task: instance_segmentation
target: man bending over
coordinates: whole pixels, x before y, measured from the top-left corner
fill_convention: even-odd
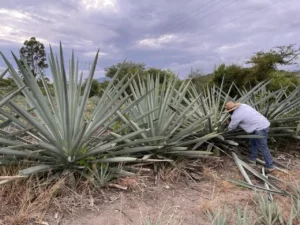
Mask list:
[[[271,172],[275,170],[271,154],[268,148],[267,142],[270,123],[267,118],[266,118],[252,107],[246,104],[235,103],[230,101],[225,104],[226,111],[231,114],[231,121],[227,121],[229,131],[230,130],[235,130],[238,126],[248,133],[262,136],[265,138],[250,139],[250,159],[248,160],[250,165],[256,165],[256,160],[259,150],[261,150],[266,164],[265,163],[266,172]]]

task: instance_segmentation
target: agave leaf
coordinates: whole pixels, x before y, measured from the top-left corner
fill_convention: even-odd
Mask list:
[[[236,146],[240,145],[238,143],[231,140],[225,140],[224,142],[230,145]]]
[[[29,131],[31,131],[35,128],[32,127],[29,127],[29,128],[16,131],[17,132],[10,133],[4,137],[9,138],[16,137],[16,136],[20,137]]]
[[[19,175],[15,176],[0,176],[0,180],[13,180],[22,178],[26,178],[26,176],[22,176]]]
[[[11,115],[11,113],[7,112],[3,111],[5,110],[0,109],[0,114],[4,116],[6,118],[8,118],[8,120],[7,120],[2,123],[1,122],[1,127],[3,127],[7,126],[12,122],[13,122],[15,126],[21,129],[25,129],[26,127],[27,126],[17,119],[16,116]],[[9,103],[8,103],[9,105],[11,104]]]
[[[251,180],[248,175],[244,169],[240,159],[237,156],[233,151],[232,154],[235,162],[237,166],[244,178],[247,182],[248,184],[253,185],[252,181]]]
[[[14,54],[12,54],[19,68],[22,73],[27,86],[28,87],[30,88],[30,92],[27,87],[23,91],[24,94],[27,99],[32,105],[33,103],[36,109],[35,112],[39,115],[40,119],[48,126],[45,126],[48,132],[49,133],[57,139],[59,139],[59,135],[58,134],[60,133],[54,119],[50,109],[44,97],[40,88],[37,83],[37,81],[32,73],[32,72],[28,65],[25,63],[22,64]],[[17,80],[21,78],[17,75],[12,77],[15,79],[13,80],[23,83],[23,80]],[[15,77],[17,76],[18,78]]]
[[[261,174],[259,173],[254,169],[246,163],[240,160],[240,162],[243,166],[244,167],[254,175],[262,180],[269,185],[275,189],[279,191],[280,189],[280,188],[265,177]]]
[[[78,161],[92,155],[97,155],[97,154],[105,152],[113,148],[116,144],[117,143],[106,143],[108,144],[103,144],[99,146],[97,146],[93,148],[86,153],[81,156],[76,157],[75,160]]]
[[[55,169],[59,167],[58,165],[40,165],[38,166],[30,167],[26,169],[19,171],[19,174],[25,176],[27,176],[33,174],[42,172],[51,171],[53,169]]]
[[[176,146],[187,146],[201,141],[205,141],[216,137],[220,134],[213,133],[211,134],[209,134],[202,137],[187,141],[179,143],[175,142],[174,143],[170,143],[170,145],[174,145],[173,144]]]
[[[236,135],[234,136],[233,137],[233,138],[242,139],[262,139],[265,137],[258,135]]]
[[[178,151],[168,151],[168,154],[173,154],[187,156],[191,156],[195,157],[200,156],[206,155],[205,156],[214,154],[212,152],[204,151],[180,151],[176,150]]]
[[[127,162],[133,162],[137,161],[137,158],[131,157],[116,157],[112,158],[105,158],[92,161],[92,163],[97,163],[101,162],[110,163]]]
[[[110,152],[110,154],[115,156],[116,155],[126,155],[136,153],[147,152],[149,151],[161,149],[164,146],[141,146],[143,147],[138,147],[128,148],[126,149],[113,152]]]
[[[23,90],[26,86],[24,86],[14,91],[3,98],[1,99],[0,103],[0,107],[7,103],[9,101]]]
[[[0,75],[0,79],[4,79],[3,78],[9,70],[9,68],[6,68]]]
[[[255,185],[248,184],[248,183],[237,180],[231,178],[227,178],[225,179],[233,183],[243,187],[252,189],[256,191],[264,191],[268,193],[268,192],[270,193],[284,195],[290,195],[287,193],[275,190],[269,190],[265,188]]]
[[[262,175],[266,178],[268,178],[265,173],[265,170],[263,166],[262,169]],[[270,201],[273,201],[273,197],[271,193],[268,193],[268,197]],[[265,182],[265,188],[269,190],[270,190],[268,183]]]
[[[58,147],[59,146],[56,140],[52,135],[52,134],[48,132],[48,130],[37,121],[32,115],[15,104],[14,103],[10,103],[14,110],[25,119],[34,127],[40,132],[49,140]]]
[[[149,144],[153,142],[155,143],[157,142],[161,143],[159,142],[166,139],[164,138],[166,137],[160,136],[156,137],[152,137],[144,139],[140,139],[132,141],[128,143],[116,146],[115,149],[115,150],[122,149],[127,147],[131,147],[142,144]]]
[[[83,139],[83,141],[87,141],[87,139],[91,137],[93,133],[107,121],[122,105],[128,100],[129,96],[123,99],[112,108],[110,112],[101,119],[97,121],[96,120],[94,124],[92,124],[90,128],[88,127],[85,135]]]
[[[22,143],[14,140],[11,140],[1,137],[0,138],[0,144],[9,145],[19,145]]]
[[[38,156],[38,154],[22,151],[14,150],[7,148],[0,148],[0,154],[14,156],[18,156],[30,158],[40,159],[44,159],[44,157]]]
[[[120,118],[127,124],[123,126],[116,130],[115,133],[118,133],[129,127],[132,127],[130,128],[135,129],[127,118],[123,117],[124,118]],[[137,122],[141,120],[146,117],[152,113],[156,112],[159,109],[157,108],[153,110],[152,110],[137,117],[131,120],[136,123]],[[135,102],[137,102],[136,100]]]
[[[122,135],[118,135],[113,132],[109,133],[111,134],[116,137],[118,137],[111,142],[113,143],[118,143],[126,140],[130,140],[128,139],[131,138],[143,133],[148,131],[151,129],[141,129],[141,130],[133,132],[123,136]]]

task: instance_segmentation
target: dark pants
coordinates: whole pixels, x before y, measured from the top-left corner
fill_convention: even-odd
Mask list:
[[[260,130],[256,130],[253,134],[262,136],[265,138],[259,139],[250,139],[250,160],[251,160],[255,161],[257,157],[258,153],[258,152],[260,149],[262,153],[265,161],[266,163],[266,168],[273,168],[274,166],[271,154],[268,148],[267,143],[269,128],[265,128],[267,129]]]

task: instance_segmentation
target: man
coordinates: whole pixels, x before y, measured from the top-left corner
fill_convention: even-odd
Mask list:
[[[245,104],[235,103],[230,101],[225,104],[226,111],[231,114],[231,121],[227,121],[229,131],[230,130],[236,129],[238,126],[248,133],[262,136],[265,138],[259,139],[250,139],[250,155],[249,164],[256,165],[256,159],[258,154],[259,148],[262,152],[263,156],[266,163],[265,167],[267,172],[271,172],[275,170],[271,154],[268,148],[267,143],[269,129],[270,123],[265,117],[249,105]]]

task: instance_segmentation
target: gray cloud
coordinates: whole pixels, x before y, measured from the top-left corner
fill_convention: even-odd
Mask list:
[[[46,45],[51,44],[56,51],[60,40],[63,44],[68,58],[73,48],[81,63],[80,68],[86,71],[98,47],[101,52],[99,64],[97,70],[97,77],[104,76],[103,68],[122,61],[126,58],[133,61],[143,62],[150,66],[172,69],[182,77],[186,76],[191,68],[199,68],[206,72],[211,72],[216,64],[237,62],[243,64],[250,55],[257,51],[266,50],[279,45],[298,44],[300,39],[297,33],[300,23],[300,2],[296,0],[282,1],[275,3],[279,0],[207,0],[182,2],[182,0],[142,0],[138,1],[128,0],[60,0],[45,1],[31,0],[16,0],[3,2],[0,9],[0,20],[5,22],[0,24],[0,49],[5,55],[9,55],[9,50],[18,51],[24,41],[32,36],[36,37]],[[0,68],[5,65],[0,59]],[[261,8],[273,3],[270,7]]]

